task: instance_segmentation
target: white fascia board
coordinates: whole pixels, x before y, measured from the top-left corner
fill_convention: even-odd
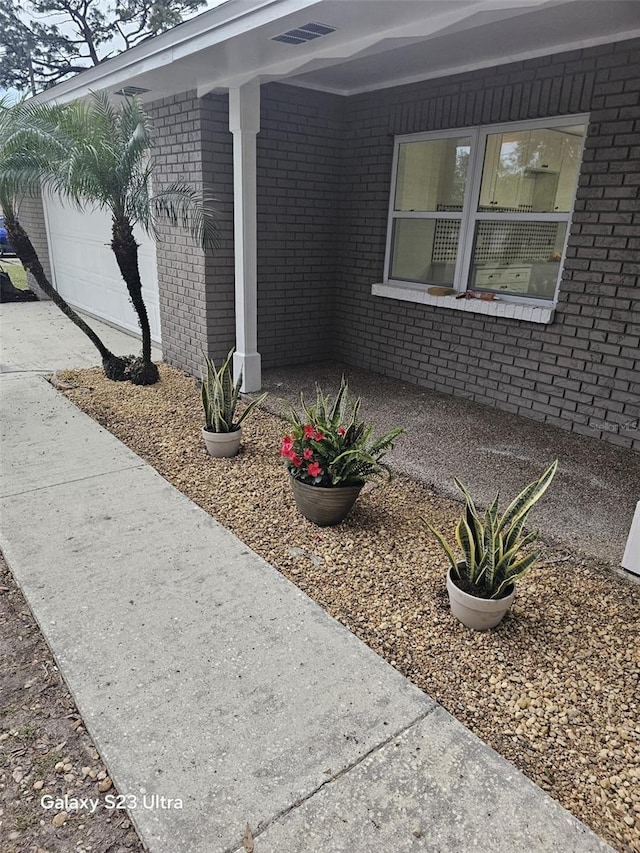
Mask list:
[[[322,0],[228,0],[228,2],[183,23],[169,31],[146,41],[35,96],[35,101],[64,103],[87,95],[91,90],[112,89],[135,81],[136,77],[148,73],[240,35],[311,7],[322,6]],[[246,73],[198,85],[198,94],[202,95],[212,90],[240,86],[254,78],[283,79],[294,73],[302,73],[304,67],[317,58],[330,64],[348,59],[395,33],[412,37],[431,34],[462,22],[468,17],[482,11],[503,12],[507,16],[522,14],[535,6],[553,5],[577,0],[475,0],[469,5],[465,4],[459,7],[454,2],[446,12],[439,15],[427,14],[399,27],[365,35],[358,39],[347,39],[339,46],[329,44],[312,58],[296,56],[281,62],[248,69]],[[361,2],[364,7],[370,0],[349,0],[356,5]],[[425,12],[431,4],[425,3]]]
[[[232,0],[187,21],[168,31],[140,44],[97,66],[88,69],[34,96],[32,100],[43,103],[50,102],[64,103],[86,96],[91,90],[100,90],[130,81],[135,76],[169,64],[178,58],[184,57],[291,14],[318,4],[319,0]]]

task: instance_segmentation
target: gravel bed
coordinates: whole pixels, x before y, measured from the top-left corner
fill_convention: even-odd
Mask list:
[[[246,423],[243,450],[234,460],[213,460],[205,452],[200,433],[201,407],[193,378],[162,365],[160,384],[146,388],[106,381],[99,369],[58,373],[59,385],[70,399],[128,445],[185,494],[231,530],[376,651],[613,846],[624,853],[640,853],[640,587],[593,560],[577,557],[557,546],[543,545],[543,562],[519,586],[514,608],[499,628],[489,633],[472,633],[450,616],[444,581],[446,559],[419,519],[424,516],[451,535],[461,506],[404,475],[381,487],[366,487],[348,520],[337,528],[317,528],[297,514],[278,449],[284,425],[276,416],[260,410]]]

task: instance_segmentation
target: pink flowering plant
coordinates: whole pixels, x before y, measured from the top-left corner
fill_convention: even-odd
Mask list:
[[[381,460],[393,447],[395,440],[404,430],[400,428],[393,429],[378,438],[373,438],[373,427],[359,420],[360,399],[349,399],[348,383],[343,376],[339,390],[333,402],[318,386],[315,405],[307,405],[301,394],[300,401],[300,411],[292,408],[288,418],[291,426],[288,434],[283,437],[280,452],[291,475],[296,479],[311,485],[334,487],[360,484],[376,476],[390,475],[389,467]]]

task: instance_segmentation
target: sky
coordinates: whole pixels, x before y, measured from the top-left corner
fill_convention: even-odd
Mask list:
[[[54,24],[64,33],[71,34],[74,30],[73,26],[65,21],[64,16],[51,14],[34,16],[22,9],[21,17],[26,22],[35,18],[43,23]],[[185,16],[185,20],[221,5],[230,0],[208,0],[207,4],[194,14]],[[18,98],[20,93],[13,89],[5,90],[0,88],[0,97],[7,96],[10,100],[14,100]],[[113,4],[105,0],[101,0],[98,6],[103,9],[108,8]],[[114,39],[114,46],[117,46]]]

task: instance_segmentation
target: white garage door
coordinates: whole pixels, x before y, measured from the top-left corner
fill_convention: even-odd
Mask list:
[[[79,211],[67,204],[63,204],[58,197],[47,195],[44,200],[54,285],[63,297],[74,306],[125,329],[139,333],[137,316],[129,300],[126,286],[120,274],[111,246],[111,220],[109,214],[99,210]],[[160,342],[160,321],[155,242],[138,227],[134,233],[139,246],[139,264],[143,289],[143,296],[149,317],[152,337],[155,342]]]

